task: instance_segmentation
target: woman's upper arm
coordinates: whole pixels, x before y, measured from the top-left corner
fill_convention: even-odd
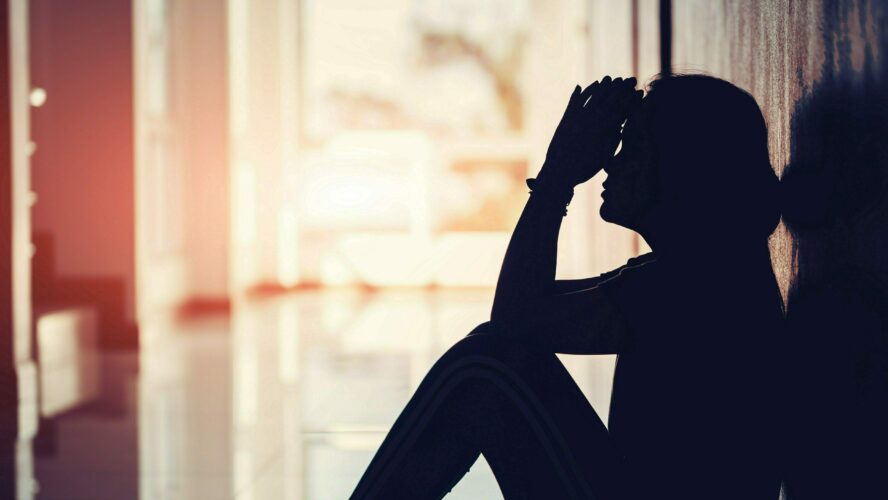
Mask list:
[[[507,325],[501,325],[513,334],[520,335],[548,350],[569,354],[613,354],[623,352],[630,341],[631,329],[626,316],[625,303],[635,303],[641,289],[645,288],[651,276],[646,271],[648,264],[654,261],[653,254],[646,254],[629,261],[626,265],[596,277],[579,280],[557,280],[553,293],[524,303],[522,307],[508,315]]]
[[[597,286],[604,278],[600,276],[580,279],[555,280],[553,290],[554,294],[559,294],[582,291]]]
[[[619,276],[625,271],[639,268],[656,260],[655,255],[650,252],[629,259],[626,264],[610,271],[597,276],[587,278],[577,279],[555,280],[553,290],[554,294],[576,292],[592,288]]]
[[[517,312],[509,323],[503,326],[511,334],[518,335],[550,351],[568,354],[615,354],[622,351],[627,341],[629,329],[627,324],[618,308],[599,286],[578,291],[556,294],[541,298],[528,304],[526,308]]]

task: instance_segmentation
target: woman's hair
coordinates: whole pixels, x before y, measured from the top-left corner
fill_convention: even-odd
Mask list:
[[[704,226],[707,233],[736,241],[765,238],[772,233],[780,219],[780,210],[778,201],[779,181],[771,167],[768,150],[768,137],[766,123],[754,98],[747,92],[726,81],[705,74],[660,76],[648,85],[648,119],[652,127],[660,176],[661,204],[682,217],[688,217],[695,227]]]

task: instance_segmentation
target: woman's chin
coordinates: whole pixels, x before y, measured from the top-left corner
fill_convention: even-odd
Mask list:
[[[599,210],[599,213],[602,219],[609,222],[617,222],[613,218],[614,215],[609,202],[606,197],[602,196],[603,200]]]
[[[615,204],[613,200],[608,200],[607,196],[602,198],[604,198],[599,210],[599,213],[602,219],[608,222],[625,227],[629,227],[631,224],[631,219],[625,211],[621,211],[619,205]]]

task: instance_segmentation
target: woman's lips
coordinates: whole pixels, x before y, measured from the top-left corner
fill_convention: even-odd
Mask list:
[[[611,194],[621,192],[622,190],[619,183],[613,183],[609,184],[605,181],[602,185],[603,188],[601,194],[603,196],[606,194]]]

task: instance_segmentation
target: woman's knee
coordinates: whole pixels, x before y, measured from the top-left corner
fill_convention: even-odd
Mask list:
[[[470,355],[476,355],[497,357],[501,356],[504,352],[529,349],[528,345],[519,339],[510,337],[494,327],[490,322],[485,322],[477,326],[450,348],[450,350],[465,356]]]
[[[439,364],[450,366],[457,364],[466,365],[480,363],[492,367],[508,368],[514,371],[522,371],[528,367],[555,360],[554,354],[542,352],[527,342],[519,338],[510,336],[494,328],[487,322],[479,325],[456,343],[440,358]]]
[[[473,328],[466,336],[481,335],[488,335],[496,333],[496,329],[494,325],[491,321],[486,321]]]

